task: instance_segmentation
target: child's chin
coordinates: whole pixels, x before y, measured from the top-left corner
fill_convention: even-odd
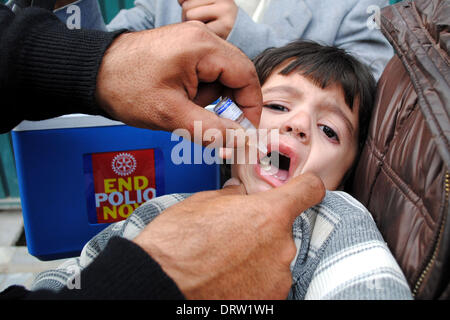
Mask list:
[[[259,182],[261,183],[251,183],[250,185],[246,185],[244,182],[245,189],[246,187],[247,194],[252,194],[260,192],[263,192],[272,189],[273,187],[263,182]]]

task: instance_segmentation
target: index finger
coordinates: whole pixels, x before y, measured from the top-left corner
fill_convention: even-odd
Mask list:
[[[205,55],[197,65],[197,73],[199,81],[209,82],[218,81],[229,90],[233,99],[242,109],[245,115],[256,127],[258,126],[262,110],[262,96],[260,83],[254,65],[248,57],[237,48],[223,40],[222,45],[216,46],[214,51],[209,54]]]
[[[232,94],[233,100],[242,110],[246,118],[258,129],[262,111],[262,99],[261,90],[258,83],[258,87],[253,88],[251,87],[243,87],[245,88],[234,89]]]

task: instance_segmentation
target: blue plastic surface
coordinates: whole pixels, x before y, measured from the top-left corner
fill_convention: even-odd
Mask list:
[[[218,164],[185,164],[175,165],[171,160],[172,148],[180,141],[171,141],[171,133],[141,129],[122,125],[113,126],[23,131],[14,131],[12,136],[14,146],[23,213],[26,239],[29,253],[42,260],[50,260],[78,255],[86,242],[96,234],[109,225],[108,223],[98,224],[89,222],[85,178],[83,174],[84,166],[83,159],[86,155],[95,153],[144,149],[153,148],[160,151],[163,159],[163,175],[163,192],[157,189],[156,196],[178,192],[194,192],[220,188],[220,172]],[[187,142],[193,147],[191,156],[194,160],[194,149],[202,151],[203,147]]]

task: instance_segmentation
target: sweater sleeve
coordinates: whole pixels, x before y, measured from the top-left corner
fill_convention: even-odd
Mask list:
[[[103,55],[116,36],[125,31],[107,32],[92,30],[70,30],[50,11],[37,8],[27,8],[16,15],[4,5],[0,5],[0,87],[1,111],[9,116],[0,118],[0,132],[7,132],[23,120],[39,120],[71,113],[104,114],[95,101],[96,79]]]
[[[29,300],[52,299],[118,299],[122,300],[133,299],[160,299],[165,300],[185,299],[173,280],[166,275],[159,265],[147,253],[134,243],[123,238],[115,237],[109,241],[107,246],[93,262],[80,273],[80,286],[72,289],[66,288],[57,292],[46,290],[29,291],[19,286],[10,287],[0,294],[0,299],[25,299]]]

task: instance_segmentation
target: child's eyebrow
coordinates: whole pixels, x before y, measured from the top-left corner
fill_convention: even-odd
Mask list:
[[[302,96],[303,93],[301,91],[294,87],[285,85],[281,85],[279,86],[272,87],[265,89],[264,90],[263,88],[262,93],[265,94],[276,92],[284,92],[292,96],[296,96],[298,97]]]

